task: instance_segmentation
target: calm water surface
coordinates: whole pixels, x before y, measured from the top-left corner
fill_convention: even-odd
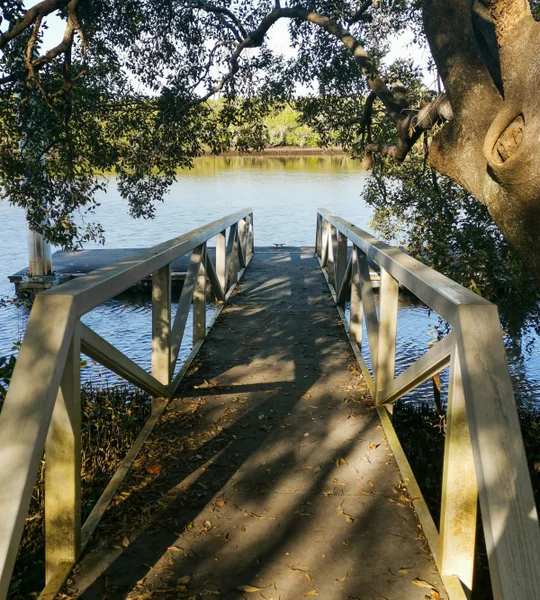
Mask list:
[[[180,172],[177,181],[163,203],[158,205],[154,221],[134,220],[128,216],[126,205],[117,192],[114,178],[110,178],[108,190],[99,197],[101,203],[93,219],[105,226],[106,248],[151,246],[186,232],[244,207],[253,207],[256,245],[314,245],[316,208],[325,207],[368,231],[371,213],[361,197],[366,176],[359,163],[346,158],[309,157],[305,158],[207,158],[198,160],[194,169]],[[150,313],[150,299],[148,294],[130,294],[108,302],[84,317],[86,323],[147,369],[150,365],[151,326]],[[0,219],[2,234],[0,238],[0,297],[11,296],[13,289],[6,276],[27,265],[27,256],[24,215],[22,210],[0,203]],[[433,336],[432,328],[437,324],[437,316],[423,307],[406,305],[399,309],[397,372],[401,371],[426,351]],[[513,339],[509,357],[515,382],[516,394],[521,402],[535,402],[540,386],[540,343],[536,336],[530,334],[522,339]],[[27,318],[27,309],[7,306],[0,309],[0,356],[10,352],[14,342],[22,338]],[[83,373],[83,378],[112,383],[115,379],[106,371],[91,365]],[[189,323],[180,357],[185,357],[189,353],[191,332]],[[409,398],[415,401],[427,398],[431,387],[425,386]]]

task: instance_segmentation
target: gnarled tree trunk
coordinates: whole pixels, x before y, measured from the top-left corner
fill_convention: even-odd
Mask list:
[[[540,281],[540,101],[539,93],[540,69],[540,25],[534,21],[527,0],[477,0],[474,4],[469,0],[426,0],[424,4],[424,23],[431,49],[453,110],[453,119],[445,124],[434,140],[429,153],[430,162],[437,171],[454,179],[486,205],[495,222],[535,276]]]

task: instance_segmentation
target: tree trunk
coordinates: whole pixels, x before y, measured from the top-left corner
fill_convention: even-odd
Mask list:
[[[485,204],[498,227],[540,282],[540,249],[538,244],[540,227],[540,99],[538,94],[540,37],[540,24],[535,23],[526,0],[486,0],[475,13],[471,0],[425,0],[424,5],[425,29],[431,49],[453,110],[454,118],[436,135],[429,154],[430,163],[439,172],[452,178]]]

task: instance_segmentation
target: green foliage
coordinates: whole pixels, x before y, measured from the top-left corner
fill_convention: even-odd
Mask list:
[[[291,39],[299,54],[288,60],[272,51],[266,38],[253,38],[250,49],[238,54],[241,40],[256,29],[275,6],[270,0],[232,0],[214,5],[161,0],[99,0],[95,2],[60,2],[53,13],[67,25],[68,47],[50,53],[43,36],[50,15],[46,13],[8,41],[0,39],[0,197],[27,209],[30,226],[58,245],[75,246],[89,239],[102,239],[103,229],[89,218],[96,205],[96,194],[106,184],[97,173],[116,172],[120,191],[135,217],[152,218],[155,205],[174,181],[176,169],[187,167],[205,148],[218,153],[233,147],[243,151],[283,142],[302,146],[342,144],[332,131],[334,122],[358,116],[367,87],[360,66],[336,38],[310,23],[290,20]],[[386,39],[403,29],[416,8],[401,0],[396,3],[381,2],[370,19],[356,21],[350,25],[351,32],[366,45],[378,63],[384,54]],[[275,112],[294,99],[296,84],[311,86],[328,103],[315,116],[313,103],[307,102],[312,114],[293,119],[292,108],[279,115]],[[362,4],[358,1],[308,0],[306,7],[341,21],[350,19]],[[2,32],[12,33],[18,20],[26,15],[23,3],[11,1],[1,3]],[[342,129],[342,138],[352,148],[355,131],[347,135]],[[219,110],[207,102],[211,97],[220,97]],[[342,106],[348,106],[348,114],[339,116]],[[332,119],[327,118],[333,103]]]
[[[317,147],[321,144],[319,137],[312,128],[307,125],[300,123],[300,113],[289,104],[280,110],[279,107],[271,114],[265,118],[265,124],[268,134],[268,146],[288,146],[311,147]]]
[[[454,182],[433,172],[426,164],[423,156],[413,152],[404,163],[399,165],[387,160],[379,160],[367,184],[364,195],[366,202],[374,208],[373,226],[384,239],[400,244],[408,253],[475,292],[498,304],[507,328],[517,331],[528,322],[538,328],[540,321],[538,305],[539,288],[493,222],[486,208]]]
[[[151,218],[179,168],[187,168],[204,151],[259,150],[269,145],[341,146],[355,157],[362,157],[366,141],[380,146],[396,139],[396,126],[378,99],[371,104],[367,79],[376,69],[392,90],[398,105],[417,107],[432,99],[437,91],[425,88],[425,72],[413,61],[400,59],[391,64],[384,60],[395,37],[408,30],[417,48],[425,48],[420,0],[383,0],[367,7],[361,0],[309,0],[282,5],[314,11],[348,30],[369,54],[370,60],[361,64],[337,36],[303,17],[286,18],[295,55],[287,59],[273,51],[261,26],[276,11],[272,0],[228,0],[221,2],[174,2],[170,0],[109,0],[60,2],[54,12],[71,30],[69,51],[47,52],[43,34],[48,14],[8,41],[1,41],[25,14],[24,4],[11,0],[0,3],[1,24],[0,46],[0,197],[27,209],[30,226],[58,245],[75,246],[89,239],[102,240],[103,230],[89,218],[96,205],[96,194],[107,184],[97,173],[116,172],[119,190],[134,217]],[[537,291],[483,209],[454,183],[432,175],[419,155],[412,155],[402,166],[379,166],[366,197],[376,210],[375,223],[387,237],[397,238],[409,251],[479,293],[496,300],[518,295],[528,307],[536,302]],[[296,99],[298,84],[312,92]],[[363,113],[368,106],[372,125],[367,129]],[[531,2],[536,14],[539,2]]]

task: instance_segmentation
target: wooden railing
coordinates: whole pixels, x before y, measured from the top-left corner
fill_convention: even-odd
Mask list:
[[[317,217],[316,251],[347,329],[351,344],[367,381],[398,462],[406,479],[425,533],[451,599],[468,597],[472,588],[478,496],[489,562],[490,575],[495,599],[513,600],[540,596],[540,537],[538,521],[500,325],[497,307],[395,248],[324,209],[319,209]],[[440,526],[435,526],[394,431],[387,409],[394,402],[438,372],[450,366]],[[453,330],[396,378],[395,369],[399,285],[406,288],[449,323]],[[380,267],[378,314],[370,277],[368,258]],[[373,378],[361,354],[363,322],[366,326]],[[343,306],[350,300],[350,317],[347,321]]]
[[[52,597],[60,587],[91,536],[133,460],[180,381],[224,304],[219,304],[210,324],[206,322],[206,289],[208,280],[215,298],[222,303],[232,292],[252,256],[254,247],[252,209],[245,209],[111,265],[38,295],[32,308],[23,342],[0,417],[0,599],[6,597],[39,465],[45,449],[45,527],[46,585],[42,597]],[[80,417],[80,356],[82,352],[154,397],[152,416],[82,527],[80,522],[81,444]],[[81,316],[151,275],[152,279],[152,373],[148,373],[80,321]],[[191,251],[191,256],[176,315],[171,320],[171,263]],[[193,303],[193,350],[177,375],[173,377],[190,309]],[[216,236],[216,260],[213,264],[207,250],[207,242]]]

